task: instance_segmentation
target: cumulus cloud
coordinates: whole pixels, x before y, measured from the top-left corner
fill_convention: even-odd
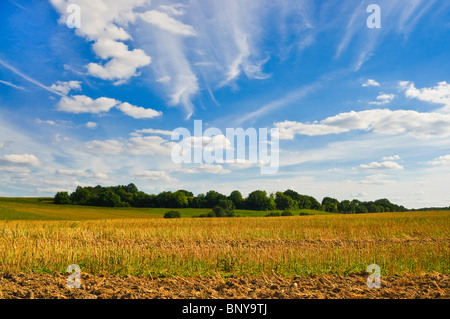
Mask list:
[[[450,154],[448,155],[440,156],[434,159],[431,163],[433,165],[439,166],[450,165]]]
[[[440,104],[444,104],[446,106],[440,110],[442,111],[450,111],[450,84],[445,81],[440,82],[435,86],[430,88],[426,88],[416,89],[415,84],[407,81],[403,81],[399,83],[401,88],[405,89],[405,96],[409,98],[415,98],[424,101],[432,103]]]
[[[135,49],[131,51],[128,50],[128,46],[121,42],[114,41],[109,39],[100,39],[93,46],[94,52],[100,57],[105,60],[111,58],[105,65],[103,65],[96,63],[89,63],[87,66],[88,72],[92,75],[105,80],[112,80],[119,79],[115,84],[121,84],[131,77],[137,75],[136,70],[141,67],[150,64],[151,58],[145,54],[143,50],[139,49]]]
[[[361,169],[374,170],[402,170],[404,167],[395,162],[391,161],[385,161],[383,162],[372,162],[369,164],[362,164],[358,167]]]
[[[18,165],[34,166],[38,166],[41,164],[40,163],[38,159],[35,155],[31,154],[8,154],[1,157],[0,160],[9,164]]]
[[[56,83],[51,86],[50,85],[50,89],[61,93],[65,95],[66,95],[72,90],[80,90],[81,88],[81,82],[79,81],[71,81],[65,82],[57,81]]]
[[[381,94],[377,96],[377,101],[373,101],[369,102],[369,104],[376,105],[382,105],[390,103],[393,100],[395,96],[394,94],[385,94],[381,93]]]
[[[88,122],[85,124],[87,128],[93,129],[97,128],[98,124],[95,122]]]
[[[138,69],[151,63],[151,58],[143,50],[139,49],[130,50],[122,41],[133,39],[125,29],[129,23],[135,22],[137,14],[134,10],[149,2],[146,0],[129,0],[125,1],[117,0],[99,0],[95,1],[87,0],[80,0],[76,2],[80,6],[82,13],[82,21],[81,28],[76,29],[76,34],[94,42],[93,47],[94,52],[103,60],[111,59],[104,65],[96,63],[91,63],[87,65],[89,74],[107,80],[117,80],[116,84],[120,84],[137,74]],[[71,0],[51,0],[52,5],[57,9],[61,16],[60,22],[65,24],[69,14],[65,11]]]
[[[388,109],[375,109],[357,112],[353,111],[339,114],[311,124],[291,121],[278,122],[274,125],[280,129],[280,139],[293,139],[296,134],[313,136],[344,133],[353,130],[364,130],[386,135],[405,134],[421,139],[436,137],[445,137],[450,136],[450,115],[435,113],[422,113],[411,110],[397,110],[393,111]]]
[[[66,96],[61,99],[56,107],[60,111],[79,114],[80,113],[96,113],[107,112],[121,102],[111,98],[101,97],[95,100],[87,96],[83,95],[76,95],[74,96]]]
[[[371,86],[378,87],[381,85],[378,82],[372,79],[368,79],[365,83],[362,84],[363,87],[369,87]]]
[[[142,107],[138,107],[130,104],[126,102],[123,103],[117,106],[117,110],[118,109],[124,113],[136,119],[154,118],[162,115],[162,112],[154,110],[149,108],[147,109]]]
[[[111,108],[115,107],[127,115],[137,119],[152,118],[162,115],[162,112],[148,108],[148,109],[132,105],[127,102],[122,102],[115,99],[104,97],[97,98],[96,100],[84,95],[76,95],[74,96],[66,96],[62,98],[57,105],[57,109],[60,111],[79,114],[80,113],[93,113],[95,114],[104,112],[108,112]],[[90,122],[85,125],[89,128],[96,128],[97,124],[93,122]]]

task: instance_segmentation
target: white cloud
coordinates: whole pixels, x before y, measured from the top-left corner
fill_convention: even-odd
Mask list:
[[[105,60],[111,58],[105,65],[94,63],[89,63],[87,66],[88,72],[92,75],[105,80],[112,80],[119,79],[115,84],[121,84],[131,77],[137,75],[136,70],[141,67],[148,65],[151,61],[150,57],[146,55],[144,51],[140,49],[135,49],[131,51],[128,50],[128,46],[123,43],[107,39],[97,40],[93,47],[94,52],[100,57]]]
[[[63,94],[48,87],[44,85],[38,81],[26,75],[19,70],[0,59],[0,65],[2,65],[16,74],[28,81],[50,92],[58,95],[63,96]]]
[[[143,20],[164,30],[170,32],[174,34],[185,36],[195,36],[198,34],[193,27],[182,23],[172,18],[166,13],[154,10],[150,10],[139,15]]]
[[[377,101],[373,101],[369,102],[369,104],[376,105],[382,105],[390,103],[394,98],[396,96],[393,94],[382,94],[382,93],[377,96]]]
[[[142,107],[134,106],[127,102],[122,102],[115,99],[104,97],[97,98],[96,100],[84,95],[76,95],[74,96],[64,96],[59,102],[57,106],[57,110],[72,113],[95,113],[108,112],[111,108],[115,107],[127,115],[137,119],[152,118],[162,115],[162,112],[151,109],[150,108],[146,109]],[[97,124],[93,122],[89,122],[85,125],[89,128],[96,128]]]
[[[430,88],[417,89],[414,83],[403,81],[399,83],[401,87],[405,90],[405,96],[409,98],[415,98],[424,101],[439,104],[443,104],[446,106],[440,110],[443,111],[450,112],[450,84],[445,81],[439,82],[438,85]]]
[[[12,173],[14,174],[27,176],[30,172],[30,170],[28,167],[24,166],[16,166],[12,165],[6,166],[1,165],[0,168],[1,171],[8,173]],[[1,163],[1,159],[0,161]]]
[[[371,175],[366,177],[364,180],[360,181],[360,184],[371,185],[382,185],[389,184],[394,182],[393,180],[389,180],[385,179],[386,175],[382,174],[377,174],[375,175]]]
[[[262,31],[262,24],[266,23],[263,16],[267,7],[265,3],[259,2],[231,0],[226,2],[216,1],[202,2],[195,0],[185,6],[167,7],[157,7],[161,12],[153,10],[142,13],[141,17],[152,23],[136,22],[142,31],[133,34],[136,43],[147,52],[151,52],[153,58],[152,65],[156,81],[162,85],[170,106],[182,106],[187,114],[188,119],[195,110],[193,100],[201,88],[216,88],[229,84],[235,86],[235,82],[242,74],[251,79],[262,79],[267,78],[262,69],[268,58],[267,52],[261,53],[258,47]]]
[[[92,153],[112,155],[117,155],[121,154],[126,155],[142,155],[165,156],[170,155],[172,148],[175,143],[166,140],[158,136],[136,136],[124,141],[112,140],[103,140],[105,141],[95,140],[84,143],[84,148]]]
[[[160,78],[159,77],[156,81],[160,83],[166,83],[171,81],[171,77],[166,75],[167,76],[164,76]]]
[[[171,136],[173,132],[173,131],[168,130],[164,130],[148,128],[149,129],[145,129],[137,130],[133,133],[131,134],[155,134]]]
[[[51,120],[42,120],[38,118],[37,117],[36,122],[39,124],[47,124],[52,126],[56,126],[58,124],[55,121]]]
[[[243,159],[232,159],[234,160],[225,161],[225,163],[229,165],[231,168],[238,169],[246,169],[251,167],[255,165],[255,163],[251,163],[249,160]]]
[[[366,169],[385,170],[402,170],[404,167],[400,165],[395,162],[391,161],[385,161],[380,163],[378,162],[372,162],[369,164],[362,164],[358,167],[361,169]]]
[[[152,118],[157,117],[162,115],[162,112],[151,109],[150,108],[146,109],[142,107],[138,107],[130,104],[126,102],[123,103],[117,106],[117,110],[118,109],[124,113],[136,119]]]
[[[26,91],[25,88],[24,88],[21,86],[19,86],[7,81],[0,80],[0,83],[4,84],[11,87],[21,90]]]
[[[358,192],[356,193],[352,193],[351,196],[353,198],[360,198],[360,199],[367,196],[368,194],[365,192]]]
[[[39,160],[38,159],[35,155],[31,154],[8,154],[1,157],[1,161],[6,162],[10,164],[15,164],[31,166],[39,166],[40,164]]]
[[[139,49],[129,50],[127,45],[119,41],[131,40],[131,37],[125,29],[129,23],[135,22],[137,14],[134,10],[149,2],[146,0],[135,0],[119,1],[99,0],[95,1],[87,0],[80,0],[76,3],[81,7],[82,15],[82,21],[81,28],[76,29],[76,34],[85,38],[89,41],[94,41],[93,48],[94,52],[103,60],[110,59],[104,66],[96,63],[91,63],[87,65],[88,71],[91,75],[107,80],[117,80],[116,84],[121,84],[133,76],[138,75],[136,70],[151,63],[151,59],[143,50]],[[71,0],[51,0],[51,2],[61,15],[60,23],[65,24],[69,14],[65,11]]]
[[[127,146],[127,150],[130,154],[137,155],[170,155],[172,148],[175,143],[166,140],[158,136],[147,136],[143,137],[137,136],[138,137],[133,137],[128,140],[126,146]]]
[[[65,95],[66,95],[72,90],[80,90],[81,88],[81,82],[79,81],[72,81],[64,82],[58,81],[49,88],[52,89]]]
[[[95,100],[87,96],[83,95],[77,95],[73,96],[66,96],[61,99],[56,107],[60,111],[79,114],[80,113],[96,113],[107,112],[121,102],[111,98],[101,97]]]
[[[112,155],[116,155],[120,154],[123,150],[124,146],[123,143],[120,142],[116,140],[106,140],[104,141],[94,140],[85,143],[85,148],[89,151],[93,153],[105,154]]]
[[[67,176],[82,177],[92,178],[107,179],[108,177],[106,174],[102,173],[94,173],[89,171],[83,170],[74,170],[64,169],[60,169],[56,171],[56,174],[61,175]]]
[[[280,129],[280,139],[293,139],[296,134],[312,136],[343,133],[353,130],[359,130],[372,131],[376,133],[388,135],[405,134],[418,138],[446,137],[450,135],[450,115],[435,113],[422,113],[410,110],[398,110],[392,111],[388,109],[374,109],[357,112],[353,111],[346,113],[341,113],[335,116],[326,118],[318,123],[309,124],[292,121],[279,122],[274,125]]]
[[[174,170],[174,171],[182,173],[197,174],[207,173],[210,174],[221,174],[219,175],[227,174],[231,173],[231,171],[227,169],[225,169],[222,165],[210,164],[201,164],[196,167],[192,168],[182,168]]]
[[[98,124],[95,122],[88,122],[85,124],[87,128],[93,129],[97,128]]]
[[[156,171],[144,170],[146,171],[139,172],[132,174],[136,179],[155,182],[173,182],[177,180],[169,176],[169,174],[164,171]]]
[[[450,154],[448,155],[440,156],[434,159],[431,163],[433,165],[439,166],[450,165]]]
[[[365,22],[369,14],[366,12],[367,2],[360,1],[356,4],[351,1],[341,1],[333,5],[327,3],[326,7],[332,10],[333,14],[329,13],[329,17],[340,17],[345,16],[346,24],[342,24],[343,20],[338,18],[333,19],[331,18],[324,22],[325,26],[333,22],[332,28],[342,35],[342,39],[339,43],[336,50],[335,59],[345,55],[354,57],[354,69],[359,70],[362,65],[371,58],[376,50],[378,45],[385,39],[386,35],[400,33],[407,36],[424,15],[437,2],[433,0],[416,0],[405,6],[405,1],[387,1],[382,3],[382,28],[383,32],[367,32]]]
[[[362,84],[363,87],[371,87],[369,86],[379,87],[380,85],[377,81],[372,79],[368,79],[365,83]]]
[[[224,151],[228,149],[232,149],[231,142],[225,135],[221,134],[222,135],[215,135],[211,137],[207,136],[203,136],[199,137],[197,136],[193,136],[186,138],[178,143],[184,147],[201,148],[208,152],[221,151],[226,152]]]
[[[173,15],[180,16],[184,15],[185,13],[185,12],[182,8],[186,7],[185,6],[185,5],[178,3],[177,4],[169,5],[160,5],[158,8],[161,10]]]
[[[382,160],[386,161],[390,161],[399,160],[400,158],[400,156],[398,155],[395,155],[391,156],[387,156],[382,158]]]

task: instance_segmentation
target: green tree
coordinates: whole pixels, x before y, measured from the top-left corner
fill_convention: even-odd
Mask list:
[[[70,198],[71,202],[77,205],[88,205],[91,197],[91,193],[87,189],[80,186],[78,186],[75,191],[70,196]]]
[[[168,191],[165,191],[160,193],[156,196],[156,200],[158,207],[165,208],[174,208],[176,207],[172,207],[173,201],[173,196],[172,192]]]
[[[120,196],[114,193],[112,190],[108,189],[102,194],[101,199],[102,197],[102,206],[109,207],[118,207],[122,206],[122,203],[120,199]]]
[[[59,192],[55,195],[54,199],[54,203],[57,204],[65,205],[66,204],[71,204],[70,196],[69,196],[68,192]]]
[[[207,202],[204,194],[200,193],[202,194],[198,194],[193,200],[192,205],[193,208],[207,208]]]
[[[275,208],[276,204],[273,198],[271,198],[267,197],[267,195],[266,191],[256,190],[249,194],[248,198],[246,200],[246,205],[247,209],[262,211],[267,210],[272,210]]]
[[[339,203],[339,201],[337,199],[329,197],[324,197],[322,201],[322,205],[327,206],[329,204],[334,204],[338,205]]]
[[[192,192],[185,190],[181,189],[183,190],[178,190],[178,192],[180,192],[184,193],[186,197],[192,197],[194,196]]]
[[[338,204],[338,211],[342,213],[350,214],[354,214],[356,209],[356,205],[348,200],[344,200]]]
[[[230,195],[229,194],[228,199],[232,201],[236,209],[240,209],[243,208],[243,198],[241,193],[237,190],[233,191],[232,191]]]
[[[218,205],[219,201],[223,199],[226,199],[226,196],[217,192],[213,190],[207,192],[205,198],[206,202],[206,206],[207,208],[211,208]]]
[[[121,202],[128,203],[132,203],[133,201],[133,193],[129,192],[127,192],[124,188],[120,188],[115,191],[115,192],[120,198]]]
[[[355,213],[358,214],[364,213],[368,213],[368,211],[366,207],[362,205],[358,205],[357,207],[356,205]]]
[[[281,192],[277,192],[275,196],[275,198],[276,208],[279,210],[294,210],[296,205],[295,206],[295,201],[289,196],[288,196]]]
[[[170,207],[177,208],[183,208],[188,206],[188,201],[187,197],[184,192],[180,191],[178,191],[174,193],[173,192]]]
[[[125,187],[125,191],[129,193],[134,194],[138,193],[139,191],[135,184],[131,183],[129,184]]]

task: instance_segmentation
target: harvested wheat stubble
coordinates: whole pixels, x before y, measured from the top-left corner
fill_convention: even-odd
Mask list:
[[[448,299],[450,295],[450,276],[436,273],[430,274],[382,277],[382,287],[378,289],[369,289],[366,284],[367,273],[360,273],[341,276],[324,275],[312,277],[283,278],[276,275],[252,277],[208,278],[201,277],[187,278],[183,277],[157,278],[130,276],[125,277],[82,274],[82,285],[80,289],[70,289],[66,287],[67,274],[36,274],[13,273],[0,275],[0,298],[7,298],[84,299],[175,299],[179,298],[188,299],[239,299],[243,298],[256,299],[270,299],[275,298],[296,299],[343,298],[347,299],[360,298],[394,298],[409,298]]]

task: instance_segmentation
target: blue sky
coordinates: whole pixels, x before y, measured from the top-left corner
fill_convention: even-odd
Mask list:
[[[133,183],[146,192],[155,193],[165,190],[188,189],[197,194],[214,189],[226,194],[237,188],[245,195],[257,188],[270,192],[289,189],[321,199],[325,196],[347,199],[373,200],[384,197],[410,208],[450,205],[450,20],[450,2],[437,0],[341,1],[257,1],[235,0],[211,1],[152,1],[62,0],[40,1],[6,0],[0,3],[1,30],[0,55],[0,196],[47,196],[61,190],[73,191],[78,185],[112,185]],[[194,120],[202,120],[204,128],[279,128],[280,132],[279,169],[275,175],[262,175],[257,165],[221,163],[209,164],[175,164],[171,159],[171,131],[181,126],[193,131]],[[81,29],[67,27],[67,5],[77,3],[81,10]],[[370,14],[365,9],[373,2],[381,7],[381,28],[368,28],[366,22]]]

